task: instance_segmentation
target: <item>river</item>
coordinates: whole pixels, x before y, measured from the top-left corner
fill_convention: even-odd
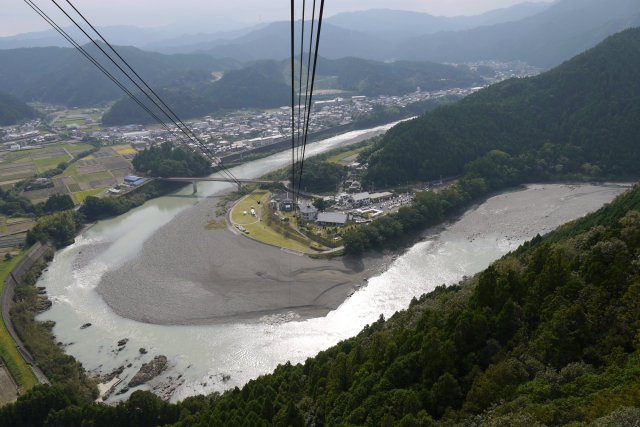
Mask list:
[[[224,390],[271,371],[279,364],[288,361],[299,362],[334,344],[355,334],[382,314],[387,317],[407,306],[411,299],[431,290],[441,284],[452,284],[483,269],[493,261],[535,235],[550,231],[559,225],[596,209],[625,190],[623,185],[533,185],[521,190],[504,193],[467,212],[460,220],[427,237],[393,261],[386,271],[369,279],[368,283],[335,309],[320,317],[302,318],[294,313],[281,313],[262,316],[256,321],[232,321],[204,324],[162,324],[143,322],[117,314],[98,291],[102,278],[128,265],[144,264],[143,246],[167,230],[195,205],[232,186],[222,183],[199,185],[198,198],[190,197],[190,188],[173,195],[156,199],[120,217],[100,222],[78,237],[73,245],[58,252],[37,286],[45,286],[54,306],[38,318],[57,322],[53,332],[68,353],[80,361],[88,371],[106,373],[124,365],[122,388],[143,363],[160,354],[167,356],[171,368],[142,388],[152,389],[164,397],[179,400],[191,395]],[[232,169],[236,177],[255,177],[285,165],[289,159],[289,153],[281,153]],[[384,130],[387,126],[371,130],[354,132],[309,145],[308,153],[315,154]],[[172,241],[164,241],[168,257],[176,256],[183,248],[171,246]],[[111,396],[110,402],[126,397],[130,392]],[[127,338],[126,346],[118,346],[117,341]],[[199,265],[185,265],[185,269],[197,269]],[[86,323],[93,325],[85,329],[79,328]],[[127,298],[127,287],[120,291]]]

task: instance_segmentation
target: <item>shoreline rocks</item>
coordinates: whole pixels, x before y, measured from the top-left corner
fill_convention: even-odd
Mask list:
[[[139,371],[137,372],[128,384],[129,388],[138,386],[147,382],[161,374],[167,367],[167,357],[163,355],[159,355],[154,357],[154,359],[147,363],[143,364]]]

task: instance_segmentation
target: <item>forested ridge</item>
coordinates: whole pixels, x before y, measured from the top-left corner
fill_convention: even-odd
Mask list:
[[[478,92],[453,105],[441,108],[391,129],[370,157],[370,166],[367,179],[381,186],[462,174],[467,164],[486,155],[492,150],[501,150],[516,162],[524,163],[523,177],[528,180],[547,179],[560,175],[585,173],[596,178],[616,177],[636,175],[640,158],[640,73],[640,29],[631,29],[610,37],[599,45],[550,71],[532,78],[508,80]]]
[[[13,96],[0,92],[0,126],[9,126],[25,120],[36,118],[38,116],[38,112],[19,99]]]
[[[123,95],[122,91],[97,69],[85,58],[73,48],[41,47],[0,50],[0,89],[27,101],[34,101],[71,106],[91,106],[115,100]],[[172,87],[177,85],[188,86],[212,79],[210,72],[229,69],[237,66],[236,61],[219,60],[203,55],[194,54],[184,55],[164,55],[135,48],[119,46],[118,51],[138,72],[154,88]],[[96,58],[102,58],[101,53],[94,45],[88,44],[83,47]],[[106,69],[118,76],[118,70],[105,59],[99,59]],[[126,80],[125,85],[135,91],[135,87]]]

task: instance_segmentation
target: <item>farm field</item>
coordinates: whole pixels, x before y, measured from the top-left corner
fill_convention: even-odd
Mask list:
[[[73,199],[75,203],[81,203],[87,196],[99,194],[110,187],[122,182],[124,177],[131,172],[131,161],[136,151],[128,145],[120,145],[111,147],[103,147],[98,151],[82,158],[73,163],[61,174],[52,178],[53,187],[27,191],[23,195],[35,203],[45,200],[53,194],[69,194]],[[73,159],[76,155],[92,148],[90,144],[81,144],[65,143],[63,144],[54,144],[43,149],[4,153],[1,158],[0,167],[0,185],[9,186],[18,181],[55,168],[60,163]]]

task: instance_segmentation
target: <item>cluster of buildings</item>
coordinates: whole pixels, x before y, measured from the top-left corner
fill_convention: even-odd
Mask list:
[[[362,192],[358,193],[340,193],[335,196],[323,197],[324,203],[328,210],[320,211],[310,200],[304,199],[298,200],[296,212],[299,220],[305,223],[313,223],[322,227],[342,227],[350,223],[360,224],[370,222],[378,217],[394,211],[398,208],[413,201],[413,194],[407,193],[397,195],[391,192],[379,192],[375,193]],[[275,211],[286,212],[293,212],[295,205],[290,193],[286,192],[275,193],[270,201],[270,208]]]
[[[42,124],[40,119],[36,119],[18,125],[0,128],[0,144],[4,150],[15,151],[27,149],[38,148],[43,144],[55,142],[59,140],[58,135],[42,129]]]
[[[212,153],[219,157],[235,153],[249,151],[283,141],[290,138],[291,126],[291,106],[265,111],[238,111],[221,116],[207,116],[188,123],[200,141],[204,142]],[[383,96],[373,97],[359,96],[339,97],[314,102],[312,119],[309,126],[309,132],[312,133],[350,124],[357,116],[371,112],[377,106],[390,106],[405,107],[410,104],[428,99],[452,95],[463,96],[473,92],[476,88],[442,90],[434,92],[424,92],[419,90],[403,96]],[[139,125],[132,125],[106,129],[89,135],[108,143],[128,143],[138,149],[143,149],[151,145],[174,139],[171,133],[156,126],[150,127]],[[178,133],[177,127],[171,130]],[[304,112],[304,105],[299,109]]]

